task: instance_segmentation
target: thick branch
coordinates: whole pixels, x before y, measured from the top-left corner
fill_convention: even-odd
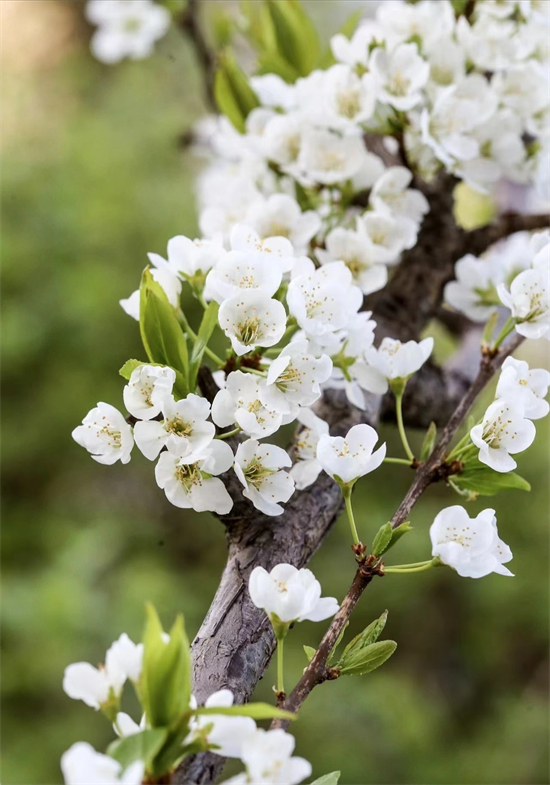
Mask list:
[[[467,234],[464,241],[464,253],[470,253],[478,255],[497,242],[515,233],[523,231],[531,231],[548,228],[550,221],[550,214],[527,214],[507,213],[500,216],[495,222]]]

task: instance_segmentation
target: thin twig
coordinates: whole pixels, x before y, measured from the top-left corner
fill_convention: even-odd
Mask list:
[[[188,0],[185,10],[178,21],[178,25],[181,31],[188,37],[194,48],[199,63],[204,85],[204,89],[208,104],[210,109],[217,112],[217,107],[214,95],[214,81],[216,62],[215,55],[208,44],[201,27],[199,20],[199,0]]]
[[[428,486],[444,476],[445,459],[448,446],[478,396],[504,361],[524,340],[519,334],[504,350],[492,355],[486,354],[482,355],[479,372],[445,427],[435,448],[428,461],[420,466],[406,496],[391,520],[392,527],[396,528],[407,520],[411,510]],[[366,560],[359,565],[350,588],[322,641],[300,680],[284,702],[283,706],[287,711],[296,712],[314,688],[322,682],[335,678],[338,674],[326,666],[329,656],[340,634],[344,628],[364,591],[375,576],[380,573]],[[288,721],[274,720],[272,727],[288,727]]]

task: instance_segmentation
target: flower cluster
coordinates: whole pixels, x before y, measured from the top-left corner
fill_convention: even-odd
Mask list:
[[[152,52],[155,42],[166,34],[172,21],[166,8],[150,0],[89,0],[86,5],[86,19],[97,28],[92,37],[90,45],[94,56],[103,63],[110,64],[116,63],[125,58],[140,59],[148,57]]]

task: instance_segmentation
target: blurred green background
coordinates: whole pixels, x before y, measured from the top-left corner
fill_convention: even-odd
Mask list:
[[[201,162],[178,148],[177,139],[205,111],[194,60],[188,45],[173,29],[150,60],[105,68],[91,58],[81,2],[2,0],[3,32],[3,439],[4,461],[2,690],[3,694],[3,785],[59,783],[59,755],[75,741],[85,739],[101,750],[112,738],[106,721],[83,704],[66,698],[60,686],[65,665],[76,660],[101,661],[109,644],[124,630],[135,640],[141,635],[144,601],[153,601],[167,625],[180,610],[185,612],[190,635],[196,632],[213,596],[225,556],[224,534],[216,521],[172,508],[154,482],[153,466],[136,451],[130,466],[101,467],[70,439],[71,430],[100,399],[122,408],[119,368],[127,358],[142,355],[137,326],[117,304],[136,287],[148,250],[164,254],[167,239],[177,234],[196,235],[193,181]],[[520,460],[520,472],[533,484],[533,493],[510,492],[470,505],[471,514],[495,503],[501,534],[514,550],[513,581],[497,576],[472,582],[447,569],[374,582],[354,615],[350,636],[389,607],[387,633],[400,647],[385,668],[361,679],[343,679],[314,691],[294,728],[298,753],[313,761],[315,776],[341,768],[343,785],[370,783],[536,784],[548,782],[548,568],[548,424],[539,422],[537,442]],[[410,479],[404,468],[391,466],[364,480],[358,493],[358,518],[364,531],[374,532],[393,512]],[[347,523],[341,520],[311,564],[327,595],[344,596],[351,576]],[[412,520],[416,531],[399,546],[398,562],[416,561],[428,555],[428,526],[440,507],[460,501],[438,486],[415,509]],[[288,650],[288,684],[296,680],[305,664],[301,644],[317,645],[324,626],[304,623],[294,631]],[[319,0],[305,4],[324,28],[351,8]],[[269,700],[274,674],[270,668],[257,694]],[[534,343],[527,358],[544,365],[546,348]],[[392,428],[382,433],[392,455],[399,449]],[[222,4],[210,1],[209,12]]]

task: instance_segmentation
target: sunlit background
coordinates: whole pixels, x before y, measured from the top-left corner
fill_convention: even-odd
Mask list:
[[[199,77],[190,45],[173,28],[150,59],[107,67],[93,60],[87,48],[91,30],[83,20],[82,3],[65,0],[0,0],[3,22],[3,433],[4,461],[2,690],[3,694],[3,785],[60,783],[59,755],[78,739],[103,749],[113,736],[106,720],[81,703],[72,701],[60,689],[64,666],[78,660],[100,661],[110,643],[124,630],[135,640],[141,635],[144,601],[154,602],[166,625],[182,610],[191,636],[197,631],[215,591],[225,556],[224,533],[218,521],[173,508],[154,482],[153,465],[136,451],[129,466],[102,467],[71,440],[71,430],[98,400],[122,407],[119,366],[142,353],[137,326],[117,304],[136,287],[148,250],[163,254],[169,237],[197,233],[193,180],[202,163],[177,141],[205,111]],[[353,635],[388,607],[387,636],[399,642],[396,654],[385,667],[368,676],[329,683],[312,693],[294,727],[298,754],[312,760],[315,776],[341,768],[343,785],[374,783],[533,784],[548,783],[548,598],[548,425],[539,421],[536,445],[519,458],[519,470],[535,488],[529,495],[515,490],[470,505],[471,514],[495,504],[502,537],[512,546],[514,579],[493,575],[479,581],[462,579],[449,569],[376,581],[364,597],[348,632]],[[362,482],[358,495],[360,527],[371,534],[391,515],[411,479],[403,467],[387,466]],[[353,572],[346,521],[340,521],[311,565],[326,594],[343,597]],[[399,544],[399,562],[416,561],[428,557],[428,527],[440,507],[460,501],[443,487],[434,487],[412,513],[415,532]],[[325,626],[303,623],[288,642],[288,684],[298,679],[306,663],[301,644],[317,645]],[[305,4],[327,35],[358,3],[312,0]],[[538,342],[525,355],[533,364],[545,364],[547,347]],[[257,692],[270,701],[275,674],[270,667]],[[208,0],[207,15],[229,4]],[[381,433],[398,453],[393,429]],[[440,336],[440,354],[450,350],[449,337]]]

